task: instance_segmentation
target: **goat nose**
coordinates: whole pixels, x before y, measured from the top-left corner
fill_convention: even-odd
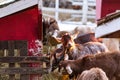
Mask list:
[[[72,45],[68,44],[68,48],[72,47],[70,46]]]

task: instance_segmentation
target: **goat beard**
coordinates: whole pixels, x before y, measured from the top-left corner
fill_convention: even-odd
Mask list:
[[[67,68],[66,69],[68,74],[72,74],[73,71],[69,65],[65,67]]]

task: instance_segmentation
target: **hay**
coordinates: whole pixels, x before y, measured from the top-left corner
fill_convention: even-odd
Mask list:
[[[69,80],[69,79],[68,75],[62,75],[58,72],[51,72],[53,73],[46,74],[42,76],[42,80]]]

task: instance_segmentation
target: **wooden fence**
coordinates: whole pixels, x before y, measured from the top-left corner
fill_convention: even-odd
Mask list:
[[[94,0],[77,0],[79,1],[73,0],[68,0],[73,4],[70,6],[75,6],[75,5],[83,7],[81,8],[83,9],[79,9],[77,10],[73,9],[59,8],[60,0],[55,0],[55,8],[51,7],[46,7],[41,4],[40,5],[41,9],[42,7],[43,16],[53,17],[54,18],[58,21],[66,22],[64,23],[71,22],[69,23],[74,22],[72,21],[76,18],[80,18],[81,20],[79,21],[83,23],[81,24],[87,24],[85,23],[89,20],[87,19],[94,20],[95,20],[96,12],[95,8],[96,6],[96,1]],[[59,19],[61,18],[60,13],[64,13],[65,14],[63,15],[68,14],[66,15],[71,14],[71,17],[64,20],[65,21]],[[49,14],[49,12],[53,12],[55,14],[53,15]],[[41,3],[45,0],[40,0],[41,2],[39,3]],[[44,13],[44,11],[47,11],[47,13]],[[77,23],[79,23],[78,21]]]
[[[27,46],[27,41],[0,41],[0,67],[1,65],[0,69],[0,73],[1,77],[3,75],[8,75],[8,80],[30,80],[29,78],[31,77],[28,77],[32,74],[45,74],[47,73],[47,69],[46,68],[42,68],[42,66],[40,67],[30,67],[30,64],[35,63],[43,64],[41,63],[44,62],[49,62],[48,58],[47,57],[31,56],[27,56],[28,51]],[[3,68],[2,65],[5,64],[5,65]],[[19,77],[16,77],[16,75],[19,75]],[[2,80],[1,78],[0,80]]]

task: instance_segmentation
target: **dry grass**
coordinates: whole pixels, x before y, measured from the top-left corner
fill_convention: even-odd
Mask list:
[[[72,17],[72,14],[70,13],[59,13],[59,19],[60,21],[64,21],[71,18],[73,19],[70,21],[76,21],[77,22],[81,21],[82,18],[78,17]],[[55,16],[55,12],[44,11],[43,9],[43,14],[47,14],[53,16]],[[88,19],[88,21],[95,22],[95,19]],[[46,17],[46,16],[45,15],[45,17]]]
[[[42,78],[42,80],[69,80],[69,79],[68,75],[62,75],[57,72],[53,72],[53,73],[43,75]]]

